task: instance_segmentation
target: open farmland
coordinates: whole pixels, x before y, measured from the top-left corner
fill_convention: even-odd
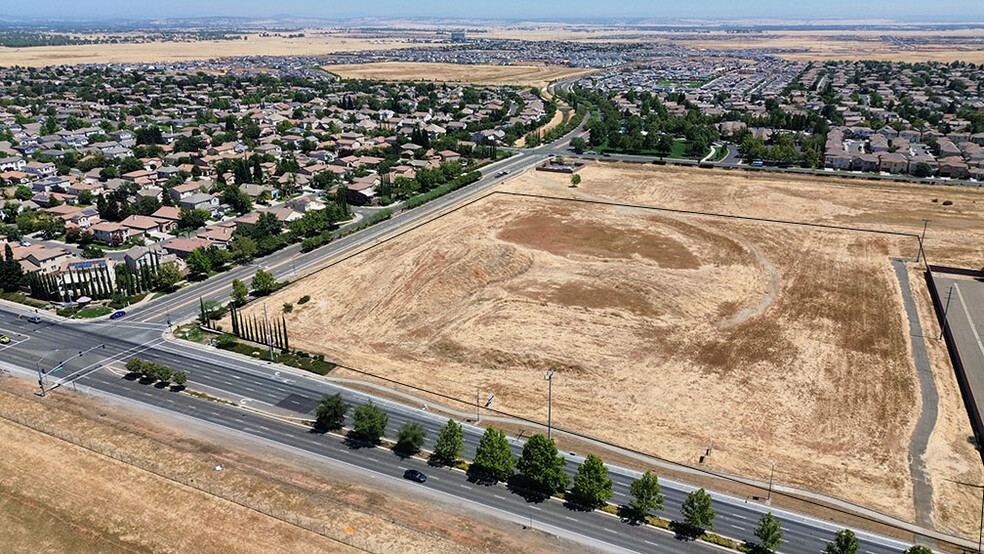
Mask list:
[[[487,85],[521,85],[541,88],[554,81],[591,73],[594,70],[573,69],[568,67],[533,65],[461,65],[440,63],[392,62],[324,66],[324,69],[347,79],[364,79],[390,81],[410,81],[463,82]]]
[[[286,315],[295,347],[327,354],[341,363],[465,399],[474,398],[476,388],[495,392],[498,409],[545,421],[545,371],[554,367],[554,423],[689,464],[713,441],[710,468],[767,479],[771,460],[777,463],[777,480],[847,498],[911,520],[913,503],[907,456],[911,434],[921,406],[919,386],[909,354],[908,332],[891,257],[915,257],[917,241],[910,237],[746,221],[497,194],[312,276],[276,294],[266,305],[279,305],[309,293],[313,300]],[[905,216],[905,203],[931,193],[912,186],[896,206],[891,187],[868,187],[818,180],[795,182],[740,174],[600,165],[586,169],[580,189],[568,189],[566,176],[529,173],[506,184],[507,189],[578,197],[640,201],[649,204],[919,232],[922,206],[914,206],[914,222]],[[955,199],[946,240],[965,246],[959,258],[981,255],[976,192],[944,190]],[[970,429],[960,403],[939,407],[956,415],[956,423],[934,436],[936,451],[973,469],[973,448],[964,446]],[[940,244],[940,229],[934,227],[927,244]],[[925,197],[926,211],[945,209]]]

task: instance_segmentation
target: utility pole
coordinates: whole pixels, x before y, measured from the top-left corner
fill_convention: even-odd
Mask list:
[[[171,328],[172,326],[169,311],[169,307],[170,306],[166,307],[167,319],[167,323],[169,331],[171,331]]]
[[[476,423],[480,423],[480,391],[478,386],[476,386]]]
[[[948,290],[947,298],[944,311],[943,317],[943,321],[941,325],[941,332],[938,341],[943,339],[948,322],[948,312],[950,305],[952,293],[955,285],[951,284]]]
[[[917,254],[917,258],[916,263],[918,263],[921,259],[925,260],[924,249],[924,240],[926,233],[928,225],[929,219],[923,219],[924,227],[921,235],[919,241],[919,251]]]
[[[555,370],[551,369],[545,379],[548,381],[548,434],[547,438],[550,439],[551,437],[552,423],[552,378]]]
[[[776,466],[775,462],[771,462],[771,469],[770,476],[768,493],[767,500],[767,505],[771,505],[771,496],[773,485],[773,481],[775,466]]]

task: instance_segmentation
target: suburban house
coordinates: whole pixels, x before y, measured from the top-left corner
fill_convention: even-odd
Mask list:
[[[219,199],[216,197],[206,193],[196,193],[181,199],[179,203],[181,208],[194,209],[200,209],[212,212],[218,208],[219,204]]]
[[[33,245],[29,247],[11,248],[15,259],[19,261],[25,273],[39,272],[43,274],[49,274],[57,272],[61,266],[63,262],[73,257],[71,253],[66,249],[56,248],[52,248],[41,245]]]
[[[206,248],[212,244],[208,240],[196,237],[191,238],[173,238],[161,244],[165,251],[182,259],[187,258],[196,248]]]
[[[161,220],[165,220],[173,223],[172,229],[177,228],[180,221],[180,208],[172,206],[163,206],[149,216]]]
[[[134,231],[138,231],[143,234],[158,233],[166,233],[176,228],[176,223],[172,221],[164,219],[160,219],[150,216],[138,215],[134,214],[121,221],[122,225],[127,227]]]
[[[119,245],[124,243],[131,237],[130,228],[124,226],[118,223],[105,221],[95,225],[90,228],[96,240],[109,245]]]
[[[113,261],[107,258],[87,259],[83,260],[75,258],[63,262],[57,275],[58,288],[63,297],[75,300],[84,295],[94,287],[106,291],[115,290],[116,278]]]
[[[231,240],[236,227],[233,225],[228,226],[220,225],[210,225],[204,230],[197,233],[197,237],[204,239],[221,247],[225,248]]]

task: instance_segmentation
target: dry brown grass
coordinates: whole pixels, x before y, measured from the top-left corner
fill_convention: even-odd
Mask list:
[[[324,66],[324,69],[347,79],[367,79],[389,81],[405,81],[462,82],[487,85],[520,85],[541,88],[553,81],[594,72],[594,70],[574,69],[560,66],[520,65],[499,66],[495,65],[462,65],[439,63],[394,62],[382,62],[378,63]]]
[[[841,496],[902,517],[913,517],[907,450],[919,405],[918,383],[907,352],[907,330],[890,257],[915,255],[915,239],[592,206],[495,196],[293,285],[270,300],[273,306],[309,293],[315,300],[287,316],[297,347],[327,354],[344,363],[467,399],[476,389],[495,392],[499,409],[542,420],[546,417],[543,371],[556,367],[554,419],[557,424],[690,464],[712,439],[711,468],[764,478],[771,459],[777,461],[781,481]],[[532,173],[507,183],[506,188],[586,198],[600,198],[829,223],[879,226],[917,232],[923,211],[943,211],[941,204],[912,204],[928,190],[861,186],[817,180],[791,181],[717,172],[597,165],[584,170],[581,189],[568,189],[566,177]],[[980,222],[975,192],[944,190],[955,202],[948,223],[934,224],[931,245],[945,229],[954,260],[981,255]],[[955,232],[962,222],[977,221],[976,228]]]
[[[148,43],[144,44],[107,44],[18,48],[0,48],[0,66],[41,66],[61,64],[102,63],[146,63],[212,59],[241,56],[317,56],[340,52],[415,47],[427,47],[427,44],[416,44],[394,37],[376,39],[354,38],[338,34],[321,34],[316,30],[307,30],[304,37],[291,39],[272,36],[262,37],[258,34],[250,34],[247,40]]]
[[[571,546],[538,532],[515,534],[516,527],[487,517],[475,518],[463,507],[442,502],[411,500],[400,486],[367,483],[362,473],[287,455],[281,450],[165,420],[157,415],[110,407],[64,391],[40,401],[32,396],[28,383],[9,378],[0,379],[0,411],[121,452],[136,465],[127,464],[1,418],[0,489],[0,539],[4,552],[345,552],[353,551],[398,552],[547,551]],[[261,504],[291,520],[311,522],[325,531],[325,537],[242,507],[222,498],[238,498]],[[156,467],[193,479],[199,487],[216,492],[214,496],[176,483],[139,468]],[[222,473],[212,470],[217,463],[224,466]]]

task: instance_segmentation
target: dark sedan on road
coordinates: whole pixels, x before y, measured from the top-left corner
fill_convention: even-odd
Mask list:
[[[113,320],[118,319],[126,315],[125,311],[120,310],[115,312],[109,316],[109,319]]]
[[[404,478],[408,479],[413,480],[420,483],[425,483],[428,477],[423,473],[417,470],[412,469],[408,469],[404,474]]]

